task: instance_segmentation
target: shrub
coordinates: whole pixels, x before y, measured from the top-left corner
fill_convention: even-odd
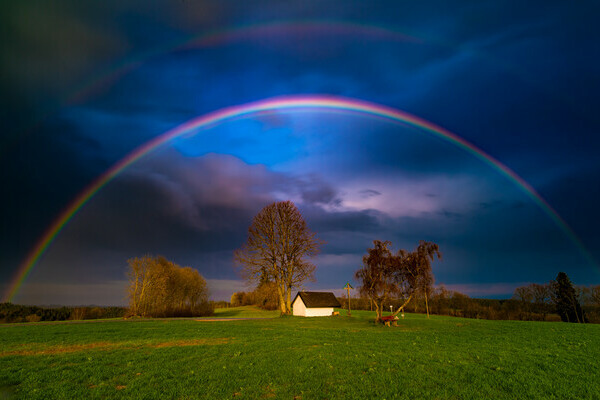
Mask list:
[[[39,322],[41,320],[41,316],[40,316],[36,314],[31,314],[27,316],[26,319],[27,322]]]

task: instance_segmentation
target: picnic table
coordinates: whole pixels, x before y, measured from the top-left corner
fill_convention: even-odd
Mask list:
[[[387,316],[381,317],[381,321],[387,326],[397,326],[397,320],[400,319],[396,316],[392,315],[391,316]]]

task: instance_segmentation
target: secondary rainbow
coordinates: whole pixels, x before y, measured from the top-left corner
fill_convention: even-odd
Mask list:
[[[258,113],[291,110],[308,110],[352,112],[381,118],[410,125],[432,134],[456,145],[492,167],[517,184],[566,234],[592,264],[596,264],[593,258],[572,230],[560,216],[530,185],[509,168],[472,144],[453,133],[428,121],[394,108],[357,99],[322,95],[282,96],[229,107],[214,111],[188,121],[147,142],[133,151],[114,165],[76,197],[48,229],[19,267],[4,297],[4,301],[11,301],[14,297],[32,269],[64,227],[83,206],[101,189],[124,170],[142,157],[172,140],[194,130],[205,129],[228,120]]]
[[[310,36],[318,39],[340,37],[356,35],[358,37],[375,41],[386,41],[404,43],[423,44],[424,40],[406,33],[383,26],[371,25],[345,21],[325,20],[283,20],[263,23],[235,26],[184,37],[161,45],[121,60],[107,69],[89,79],[71,92],[63,99],[62,104],[69,104],[82,102],[97,90],[106,86],[153,59],[172,53],[194,49],[203,50],[236,43],[261,40],[275,41],[292,36],[305,39]]]
[[[225,45],[265,39],[275,41],[291,36],[296,36],[304,38],[311,36],[319,39],[354,35],[358,37],[378,41],[402,42],[419,44],[425,42],[421,39],[385,26],[371,25],[353,22],[330,20],[277,20],[264,23],[234,26],[187,36],[166,42],[142,52],[135,53],[131,56],[122,59],[90,77],[62,95],[56,104],[43,111],[40,116],[17,132],[11,134],[7,141],[4,137],[4,145],[0,147],[0,156],[5,151],[23,135],[33,131],[37,127],[47,118],[61,111],[63,107],[83,103],[96,94],[109,87],[121,78],[152,60],[171,53],[190,50],[204,50]]]

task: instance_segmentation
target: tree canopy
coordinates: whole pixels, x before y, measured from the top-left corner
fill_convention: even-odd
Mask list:
[[[308,280],[314,281],[314,274],[315,266],[309,260],[318,253],[323,242],[316,238],[316,234],[309,230],[305,221],[295,204],[291,201],[273,202],[266,206],[254,217],[248,231],[248,237],[246,243],[234,252],[234,260],[240,268],[242,277],[249,281],[256,282],[261,280],[276,282],[280,310],[284,314],[291,314],[291,294],[292,290]]]
[[[130,314],[136,316],[152,316],[156,317],[177,316],[197,316],[211,314],[212,309],[208,301],[208,290],[206,281],[195,269],[188,267],[182,267],[162,257],[145,256],[140,258],[133,258],[128,260],[129,269],[127,274],[129,279],[128,293]]]

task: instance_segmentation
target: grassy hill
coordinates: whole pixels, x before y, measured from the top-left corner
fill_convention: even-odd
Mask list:
[[[429,321],[422,315],[409,314],[394,329],[372,324],[373,313],[356,311],[352,317],[303,318],[299,317],[277,318],[277,312],[264,312],[251,307],[217,310],[216,317],[204,319],[124,320],[25,324],[7,324],[0,327],[0,397],[31,398],[204,398],[229,399],[280,398],[284,399],[447,398],[600,398],[600,325],[460,319],[433,315]],[[223,318],[268,318],[263,319],[214,321]]]

